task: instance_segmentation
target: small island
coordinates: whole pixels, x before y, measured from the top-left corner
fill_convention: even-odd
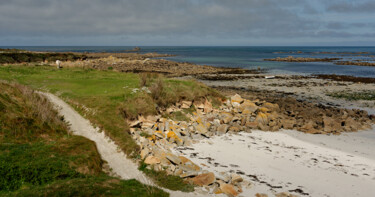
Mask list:
[[[271,61],[288,62],[330,62],[340,60],[343,58],[317,58],[303,57],[299,57],[287,56],[289,57],[282,58],[280,57],[268,59],[263,59],[266,61]]]

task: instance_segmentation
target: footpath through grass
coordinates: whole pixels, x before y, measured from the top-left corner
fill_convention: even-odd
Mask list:
[[[165,78],[151,74],[145,77],[132,73],[122,73],[111,71],[102,71],[90,69],[76,68],[66,68],[58,70],[54,67],[42,66],[16,66],[0,66],[0,79],[16,82],[27,85],[40,90],[52,92],[65,100],[84,116],[97,126],[104,130],[109,137],[114,140],[121,149],[128,155],[132,157],[139,157],[139,147],[134,141],[129,133],[129,129],[125,119],[134,119],[139,115],[145,115],[156,114],[159,109],[164,108],[181,100],[198,100],[204,98],[209,98],[214,99],[220,95],[208,87],[193,81],[189,81],[170,79]],[[161,179],[165,181],[161,185],[173,190],[186,190],[186,186],[181,182],[181,188],[172,183],[174,179]],[[165,174],[157,173],[147,173],[158,181]],[[141,88],[143,85],[147,86],[149,91]],[[174,185],[172,189],[168,185]]]
[[[108,71],[86,70],[78,68],[64,69],[58,70],[52,67],[42,66],[5,66],[0,68],[0,79],[17,82],[38,89],[51,92],[57,95],[65,100],[79,111],[83,115],[96,125],[104,129],[107,133],[128,155],[138,148],[138,147],[127,132],[128,128],[124,120],[118,110],[118,106],[124,102],[125,95],[132,96],[131,90],[138,87],[138,76],[134,74],[125,74]]]
[[[125,181],[106,175],[102,172],[103,161],[102,161],[94,143],[86,138],[70,135],[67,131],[67,126],[62,117],[58,116],[57,112],[53,110],[52,105],[44,98],[34,93],[28,87],[17,85],[12,85],[0,82],[0,187],[0,196],[114,196],[168,196],[168,194],[156,188],[144,185],[135,180],[129,180]]]

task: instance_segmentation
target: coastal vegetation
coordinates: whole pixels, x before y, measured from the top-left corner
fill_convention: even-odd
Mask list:
[[[94,143],[88,139],[70,134],[68,130],[68,126],[64,121],[63,117],[59,116],[48,101],[28,87],[21,85],[0,82],[0,134],[0,178],[0,196],[88,196],[95,195],[118,196],[168,196],[168,194],[159,189],[144,185],[135,180],[122,180],[106,175],[102,170],[104,162],[102,161]]]
[[[57,60],[66,61],[70,61],[83,60],[87,58],[85,55],[69,53],[37,53],[33,52],[15,51],[16,52],[11,51],[11,52],[7,51],[7,52],[0,53],[0,64],[12,64],[17,63],[44,62],[53,62]]]
[[[331,92],[327,94],[327,95],[332,97],[344,99],[349,100],[375,100],[375,91],[370,91],[352,92],[343,91],[340,91],[336,92]]]
[[[0,75],[2,80],[24,84],[36,89],[53,93],[62,98],[72,106],[86,118],[103,131],[130,157],[137,158],[139,154],[139,148],[130,135],[127,120],[135,120],[138,116],[155,115],[159,113],[169,106],[181,100],[197,100],[206,98],[213,100],[221,97],[220,94],[204,85],[194,81],[188,80],[181,80],[166,78],[158,74],[144,74],[147,76],[141,78],[142,74],[114,72],[109,70],[105,71],[74,67],[57,70],[56,68],[50,66],[34,65],[24,66],[20,65],[0,66]],[[166,178],[166,175],[150,171],[148,174],[158,182],[175,183],[173,184],[160,184],[172,189],[188,191],[186,184],[180,181],[175,181],[180,177]],[[176,117],[182,118],[181,114]],[[181,188],[175,186],[180,184]]]

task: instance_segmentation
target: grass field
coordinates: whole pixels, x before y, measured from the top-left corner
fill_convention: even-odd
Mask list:
[[[165,78],[152,74],[146,77],[132,73],[122,73],[111,71],[102,71],[90,69],[76,68],[65,68],[59,70],[53,67],[43,66],[12,66],[0,66],[0,79],[12,82],[12,81],[26,85],[39,90],[52,92],[65,100],[85,117],[89,119],[94,125],[99,127],[104,130],[109,137],[113,139],[122,150],[129,156],[136,158],[139,154],[139,147],[133,140],[128,132],[130,130],[124,118],[133,119],[139,115],[147,115],[157,113],[157,109],[164,108],[181,100],[198,100],[204,98],[216,99],[220,95],[216,92],[198,82],[170,79]],[[182,184],[180,188],[170,182],[176,182],[176,177],[168,179],[160,179],[160,176],[165,176],[165,174],[157,173],[147,173],[153,178],[159,182],[167,181],[159,185],[167,186],[173,184],[172,190],[182,190],[186,191],[186,185]],[[146,85],[150,91],[149,93],[142,90],[141,85]]]
[[[94,143],[86,138],[70,135],[67,130],[67,125],[52,107],[50,103],[45,99],[36,94],[30,89],[24,86],[0,82],[0,187],[0,196],[117,196],[168,196],[168,194],[156,188],[144,185],[135,180],[121,180],[107,175],[102,172],[103,161],[102,161]]]

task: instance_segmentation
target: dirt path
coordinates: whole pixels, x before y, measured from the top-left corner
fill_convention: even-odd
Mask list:
[[[99,153],[103,160],[107,161],[108,164],[114,173],[122,179],[135,179],[145,184],[150,185],[155,185],[152,180],[145,176],[142,172],[138,170],[138,165],[126,157],[126,156],[111,139],[106,136],[103,132],[99,132],[99,130],[91,125],[90,121],[84,118],[69,105],[65,102],[53,94],[40,92],[40,93],[48,98],[50,102],[54,104],[57,108],[60,114],[60,115],[64,116],[65,120],[70,124],[70,128],[73,134],[85,137],[95,142]],[[204,195],[195,193],[185,193],[177,191],[173,191],[163,188],[162,189],[167,192],[172,196],[178,197],[191,196],[208,196]]]
[[[59,113],[64,116],[65,120],[70,124],[70,129],[75,135],[79,135],[87,138],[95,142],[98,150],[103,160],[107,161],[110,166],[115,174],[119,176],[123,179],[136,179],[141,182],[147,184],[151,183],[146,176],[141,173],[137,168],[136,164],[130,160],[126,158],[126,155],[122,151],[118,149],[117,145],[102,132],[99,132],[97,128],[94,128],[88,120],[84,118],[79,114],[70,106],[62,100],[56,96],[52,94],[48,93],[41,93],[44,95],[59,109]]]

